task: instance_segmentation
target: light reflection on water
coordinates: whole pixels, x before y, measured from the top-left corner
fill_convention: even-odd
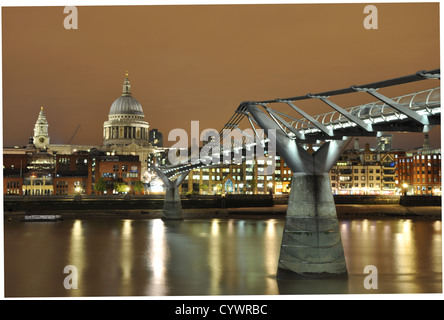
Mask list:
[[[223,219],[172,221],[152,220],[117,220],[78,220],[53,223],[25,223],[15,222],[5,224],[5,286],[6,296],[173,296],[199,295],[264,295],[321,293],[403,293],[442,292],[442,230],[441,221],[382,220],[341,220],[340,227],[349,276],[346,280],[279,280],[275,278],[284,222],[278,219],[252,220]],[[78,270],[78,290],[66,290],[63,286],[63,268],[67,265],[75,265]],[[378,270],[379,289],[371,291],[364,288],[363,281],[367,275],[363,272],[365,265],[375,265]]]
[[[69,256],[68,260],[73,262],[69,263],[75,266],[78,272],[77,274],[79,279],[83,275],[85,270],[87,266],[87,260],[85,259],[84,236],[84,231],[82,227],[82,220],[77,220],[72,224],[69,250]],[[83,288],[79,287],[71,292],[76,296],[83,296]]]
[[[147,255],[148,270],[150,270],[151,279],[150,284],[146,289],[146,295],[167,295],[165,282],[166,264],[169,256],[165,238],[165,226],[161,220],[152,220],[151,230],[147,230],[148,234],[150,234],[147,250],[148,256]]]

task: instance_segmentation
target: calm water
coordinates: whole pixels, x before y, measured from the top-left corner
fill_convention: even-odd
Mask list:
[[[277,280],[275,277],[284,222],[276,219],[256,220],[187,220],[179,222],[164,222],[160,219],[148,220],[70,220],[59,222],[5,222],[4,240],[5,244],[5,297],[28,296],[59,297],[82,296],[177,296],[200,295],[264,295],[324,293],[442,293],[442,240],[441,221],[381,220],[341,220],[341,230],[349,275],[349,279],[333,280]],[[363,281],[367,275],[364,271],[365,265],[375,265],[378,271],[378,289],[366,290]],[[62,272],[67,264],[77,267],[77,289],[65,289],[63,282],[68,273]]]

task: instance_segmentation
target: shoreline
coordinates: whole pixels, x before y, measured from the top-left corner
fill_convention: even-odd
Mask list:
[[[427,220],[441,220],[442,212],[442,208],[437,206],[404,206],[397,204],[358,205],[354,204],[336,204],[337,216],[339,220],[350,219],[404,219]],[[11,212],[4,212],[4,220],[11,221],[20,221],[24,219],[25,215],[54,214],[61,215],[62,219],[124,219],[157,219],[162,217],[162,209],[132,209],[128,210],[116,209],[106,209],[104,210],[55,210],[54,213],[34,211],[30,212],[23,211]],[[215,208],[183,209],[184,215],[184,219],[212,219],[216,218],[223,219],[268,219],[272,218],[285,220],[287,205],[275,205],[271,207],[252,207],[230,208]]]

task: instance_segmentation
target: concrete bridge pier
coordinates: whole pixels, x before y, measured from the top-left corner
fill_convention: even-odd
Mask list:
[[[350,140],[349,138],[342,140],[336,140],[325,142],[315,153],[310,153],[296,143],[295,148],[286,149],[294,154],[289,160],[289,165],[293,172],[291,187],[281,248],[277,276],[281,279],[289,276],[317,278],[334,277],[347,277],[347,270],[334,199],[331,189],[329,171],[345,148]]]
[[[327,141],[315,152],[311,153],[304,149],[297,139],[291,138],[283,132],[275,119],[271,119],[265,112],[255,105],[249,105],[247,109],[261,128],[267,130],[270,139],[270,130],[274,129],[276,150],[283,158],[292,171],[293,174],[284,230],[282,240],[277,274],[277,278],[302,277],[314,278],[335,277],[347,277],[347,271],[335,205],[330,182],[329,171],[345,148],[350,140],[347,136],[340,140],[333,140]],[[329,132],[314,120],[311,122],[315,124]]]
[[[174,180],[170,180],[161,170],[154,166],[153,168],[158,176],[164,183],[167,189],[166,190],[164,203],[162,213],[161,220],[184,220],[183,214],[180,195],[179,190],[180,185],[188,174],[188,172],[185,172],[178,176],[178,178]]]
[[[162,213],[162,220],[183,220],[183,214],[180,196],[179,191],[177,187],[167,187]]]
[[[284,230],[281,247],[277,274],[277,278],[298,277],[308,277],[315,278],[347,276],[347,270],[337,216],[328,173],[314,174],[299,173],[293,174]]]

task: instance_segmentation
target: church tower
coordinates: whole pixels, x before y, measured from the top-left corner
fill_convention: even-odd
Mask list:
[[[46,119],[45,115],[43,111],[43,107],[41,107],[41,111],[40,112],[37,120],[35,124],[34,130],[33,141],[36,148],[43,149],[47,149],[49,145],[49,140],[50,140],[48,132],[48,123]]]

